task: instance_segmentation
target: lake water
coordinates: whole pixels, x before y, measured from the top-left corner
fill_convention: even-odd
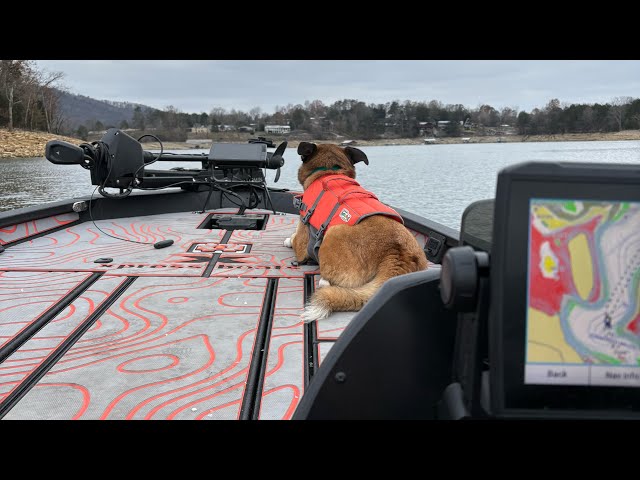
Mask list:
[[[368,166],[362,163],[357,164],[357,177],[363,186],[374,192],[381,201],[431,219],[458,230],[462,211],[472,201],[494,197],[497,174],[502,168],[515,163],[532,160],[551,161],[567,161],[640,164],[640,141],[616,141],[612,142],[568,142],[422,145],[362,147],[371,162]],[[89,171],[77,166],[54,165],[42,158],[30,159],[0,159],[0,211],[23,207],[90,194],[95,187],[91,185]],[[288,149],[285,155],[285,163],[278,184],[273,183],[275,172],[268,170],[268,185],[282,188],[300,189],[296,174],[301,160],[294,149]],[[160,168],[187,167],[191,164],[163,162]],[[183,150],[175,153],[199,153],[205,150]]]

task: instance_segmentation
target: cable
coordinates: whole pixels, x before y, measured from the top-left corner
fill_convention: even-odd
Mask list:
[[[98,188],[98,185],[94,190],[91,195],[89,205],[89,212],[90,218],[95,228],[105,235],[112,238],[129,242],[133,243],[144,244],[148,245],[154,242],[142,242],[115,236],[108,233],[101,229],[96,223],[93,217],[92,213],[92,209],[93,197],[95,193]]]
[[[245,186],[245,185],[240,184],[238,185],[232,185],[227,188],[225,188],[215,185],[215,187],[223,193],[223,197],[228,201],[234,205],[237,206],[251,209],[256,207],[259,202],[253,205],[251,203],[251,190],[249,197],[249,206],[246,205],[243,198],[232,190],[232,189],[236,187]],[[226,195],[232,195],[240,199],[241,204],[237,203]],[[251,188],[251,185],[248,186]]]
[[[206,209],[206,205],[207,205],[214,188],[221,192],[221,198],[225,198],[231,203],[239,207],[243,211],[249,208],[254,208],[252,207],[247,207],[242,197],[230,189],[220,186],[214,182],[213,178],[209,185],[210,189],[209,195],[208,195],[203,208],[201,211],[203,214]],[[226,194],[232,195],[238,198],[241,203],[239,204],[230,199]]]
[[[258,195],[255,191],[255,189],[261,189],[263,193],[263,201],[266,207],[267,205],[267,200],[275,216],[276,211],[266,182],[263,182],[259,184],[249,184],[250,192],[250,204],[247,208],[251,209],[256,207],[260,204],[260,199]],[[251,195],[255,195],[255,203],[251,206]],[[239,205],[234,202],[227,198],[232,204]],[[242,185],[236,185],[230,188],[237,186],[244,186]]]
[[[124,238],[112,235],[101,229],[96,223],[93,217],[92,212],[93,197],[94,197],[96,190],[100,189],[100,194],[108,198],[117,199],[123,199],[130,194],[132,189],[131,184],[126,194],[112,195],[104,191],[105,184],[111,173],[113,166],[113,162],[112,162],[102,184],[94,189],[90,197],[89,208],[89,212],[90,218],[95,228],[105,235],[112,238],[133,243],[148,245],[154,245],[155,248],[163,248],[172,244],[173,244],[173,240],[162,240],[158,242],[143,242]],[[100,152],[97,152],[98,156],[103,162],[105,158],[108,158],[108,146],[103,142],[91,142],[94,144],[98,143],[101,144]],[[86,146],[90,144],[82,144]],[[157,161],[158,157],[153,161]]]
[[[260,202],[260,198],[255,189],[261,189],[263,193],[263,200],[266,207],[268,204],[276,215],[276,211],[267,185],[266,184],[266,180],[258,184],[251,183],[231,185],[227,188],[232,189],[238,187],[244,187],[248,186],[250,191],[249,196],[249,205],[247,206],[241,198],[242,204],[239,204],[234,201],[225,194],[221,195],[221,199],[226,198],[231,203],[241,208],[243,210],[256,208]],[[232,193],[236,196],[239,197],[235,192]],[[263,176],[263,178],[267,178]]]
[[[137,140],[140,144],[140,140],[146,137],[151,137],[155,139],[160,145],[160,152],[157,157],[150,162],[145,164],[144,160],[142,165],[136,170],[133,176],[134,180],[132,181],[135,181],[138,173],[140,169],[152,164],[158,161],[163,154],[164,153],[162,141],[156,136],[152,134],[145,134],[141,136]]]
[[[219,185],[215,178],[213,170],[209,182],[182,181],[160,187],[140,187],[137,176],[141,169],[158,161],[164,153],[164,148],[161,140],[153,134],[145,134],[138,138],[138,142],[146,137],[154,138],[160,145],[160,152],[151,162],[142,164],[134,173],[132,180],[126,190],[116,194],[110,194],[104,190],[107,181],[111,174],[114,162],[110,161],[108,145],[104,142],[100,141],[79,145],[85,152],[85,162],[81,165],[88,170],[93,166],[98,170],[104,170],[109,165],[108,170],[101,185],[95,187],[90,197],[89,210],[90,219],[97,230],[108,237],[133,243],[148,245],[153,244],[155,248],[162,248],[173,244],[173,240],[164,240],[157,242],[143,242],[124,238],[109,234],[100,228],[96,223],[93,217],[92,210],[93,198],[97,190],[104,198],[121,199],[131,194],[134,187],[144,190],[159,190],[185,184],[208,184],[210,190],[202,210],[203,213],[214,189],[221,192],[221,205],[223,198],[234,205],[239,206],[239,214],[244,214],[245,210],[256,208],[260,203],[260,197],[255,188],[262,188],[265,206],[267,197],[272,210],[276,213],[266,182],[266,167],[264,170],[262,183],[258,185],[244,184],[249,187],[249,197],[247,206],[242,196],[233,191],[233,187],[243,185],[236,185],[225,188]],[[229,195],[236,197],[241,203],[236,203]]]
[[[89,212],[90,218],[95,228],[105,235],[112,238],[133,243],[148,245],[154,245],[155,248],[163,248],[171,245],[175,242],[172,240],[161,240],[157,242],[143,242],[124,238],[115,236],[108,233],[101,229],[96,223],[93,217],[92,213],[92,209],[93,197],[98,187],[97,185],[91,195],[89,205]],[[122,197],[115,197],[118,198],[124,198]]]

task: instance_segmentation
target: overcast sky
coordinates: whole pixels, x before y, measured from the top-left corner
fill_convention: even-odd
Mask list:
[[[568,103],[585,103],[606,102],[617,96],[640,97],[640,61],[491,60],[449,60],[333,61],[315,60],[293,61],[242,60],[238,61],[122,60],[48,60],[36,62],[44,69],[65,72],[64,84],[71,92],[99,99],[134,102],[160,108],[172,105],[186,112],[209,112],[213,106],[246,110],[256,106],[271,114],[277,105],[296,104],[318,99],[327,104],[346,98],[378,103],[384,103],[395,99],[420,101],[439,100],[445,103],[459,103],[472,108],[482,104],[489,104],[497,108],[507,106],[529,111],[536,107],[543,107],[552,97]]]

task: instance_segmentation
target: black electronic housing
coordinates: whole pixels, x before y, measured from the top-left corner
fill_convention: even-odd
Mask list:
[[[112,128],[107,131],[100,141],[107,145],[106,151],[96,159],[96,163],[94,167],[90,169],[91,173],[91,181],[93,185],[99,185],[107,187],[120,188],[127,188],[131,186],[134,179],[134,174],[142,170],[144,163],[144,157],[142,145],[135,139],[118,129]]]
[[[489,337],[489,371],[484,383],[484,396],[488,401],[486,408],[491,415],[498,417],[533,418],[640,418],[640,385],[616,386],[604,386],[600,384],[525,384],[529,263],[529,231],[531,224],[531,199],[572,200],[586,202],[640,202],[640,169],[635,165],[556,162],[528,162],[505,168],[498,176],[493,224],[493,242],[491,252],[491,304],[488,327]]]

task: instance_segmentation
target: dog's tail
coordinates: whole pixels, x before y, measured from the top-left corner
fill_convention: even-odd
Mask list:
[[[306,322],[323,319],[335,311],[359,311],[363,306],[387,280],[398,275],[415,271],[410,265],[405,265],[397,262],[398,259],[393,256],[382,262],[375,277],[367,283],[359,287],[351,288],[332,285],[324,287],[316,291],[307,305],[302,315],[302,319]]]

